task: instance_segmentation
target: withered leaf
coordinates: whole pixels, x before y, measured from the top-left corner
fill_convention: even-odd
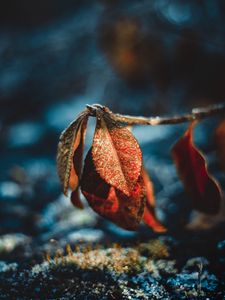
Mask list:
[[[83,152],[84,142],[88,117],[87,111],[83,111],[76,120],[71,123],[62,133],[59,140],[57,155],[57,168],[60,180],[63,187],[63,191],[65,195],[67,195],[69,186],[74,191],[78,186],[79,178],[81,174],[82,162],[82,156]]]
[[[217,129],[216,130],[216,135],[215,133],[217,147],[218,153],[221,160],[224,168],[225,168],[225,120],[223,120],[219,125]]]
[[[196,122],[192,122],[185,133],[178,141],[173,147],[172,152],[173,157],[176,167],[185,187],[189,193],[193,200],[193,208],[202,212],[209,214],[217,214],[220,208],[222,198],[221,191],[220,187],[217,181],[210,175],[208,171],[207,166],[205,159],[201,153],[196,147],[193,142],[193,128]]]
[[[142,176],[146,192],[146,205],[144,210],[143,221],[156,232],[165,232],[166,230],[166,228],[158,221],[156,216],[154,206],[155,208],[155,199],[154,194],[153,185],[148,174],[144,168],[142,170]]]
[[[78,208],[81,209],[85,208],[84,207],[82,202],[80,198],[80,192],[78,188],[76,190],[72,191],[70,198],[73,205]]]
[[[130,191],[130,196],[128,196],[123,193],[104,181],[97,172],[95,168],[92,156],[92,151],[90,150],[85,160],[84,168],[81,181],[81,188],[82,192],[88,201],[91,207],[100,215],[110,220],[119,226],[125,229],[130,230],[136,230],[138,225],[142,219],[144,208],[145,201],[144,196],[142,177],[139,177],[132,191]]]
[[[127,196],[131,195],[132,191],[135,186],[140,175],[142,164],[142,154],[138,143],[131,132],[126,128],[114,123],[107,115],[98,115],[92,148],[92,154],[95,167],[102,179],[110,185],[121,191]]]

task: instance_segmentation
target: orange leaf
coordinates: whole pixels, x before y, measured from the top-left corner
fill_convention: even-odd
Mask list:
[[[140,176],[129,196],[126,195],[112,186],[105,182],[96,171],[95,168],[92,156],[92,151],[90,150],[86,157],[85,162],[83,173],[81,181],[81,188],[82,192],[88,201],[91,207],[100,215],[110,220],[119,226],[125,229],[130,230],[136,230],[138,225],[141,221],[144,209],[145,200],[144,199],[143,182]]]
[[[92,155],[95,167],[101,178],[110,185],[123,192],[126,195],[130,197],[140,175],[142,164],[142,154],[138,143],[131,132],[126,128],[114,123],[106,114],[102,115],[98,115],[92,148]]]
[[[78,186],[79,178],[81,174],[83,149],[84,145],[84,141],[87,123],[88,117],[88,113],[85,111],[79,115],[77,119],[70,124],[61,134],[58,146],[57,157],[57,167],[60,180],[63,187],[64,194],[67,195],[69,186],[74,191]]]
[[[187,130],[183,136],[178,141],[173,147],[172,152],[173,158],[177,168],[179,174],[187,190],[190,194],[193,200],[193,205],[194,209],[195,209],[208,214],[217,214],[220,208],[221,199],[222,199],[220,186],[216,180],[210,175],[208,171],[206,162],[202,154],[196,147],[193,142],[193,138],[192,134],[195,123],[196,122],[192,122]]]
[[[146,206],[144,212],[143,221],[156,232],[165,232],[166,230],[166,228],[158,221],[156,217],[154,208],[155,204],[154,192],[152,183],[148,174],[144,168],[142,170],[142,175],[146,191]]]

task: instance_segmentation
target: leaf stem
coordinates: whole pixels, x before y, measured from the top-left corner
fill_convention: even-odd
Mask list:
[[[104,106],[98,105],[100,104],[86,105],[89,111],[91,116],[96,116],[96,111],[100,109],[109,114],[110,118],[115,121],[123,123],[129,125],[151,125],[151,126],[171,124],[171,125],[176,124],[188,122],[196,120],[200,120],[205,118],[216,114],[225,112],[225,103],[222,103],[214,105],[208,106],[201,108],[196,108],[192,109],[191,113],[188,113],[180,115],[169,117],[161,117],[157,116],[153,117],[131,116],[114,113]]]

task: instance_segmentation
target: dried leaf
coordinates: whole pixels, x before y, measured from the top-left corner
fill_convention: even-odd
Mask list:
[[[156,217],[154,208],[155,206],[155,201],[153,185],[148,174],[144,168],[142,170],[142,177],[144,182],[146,193],[146,206],[144,212],[143,221],[156,232],[165,232],[166,230],[166,228],[158,221]]]
[[[76,208],[83,209],[84,207],[82,202],[81,202],[79,189],[78,188],[72,192],[70,198],[72,203]]]
[[[61,134],[58,146],[57,157],[57,167],[60,180],[63,187],[64,194],[67,195],[69,185],[72,191],[77,188],[82,166],[82,158],[84,142],[85,135],[88,117],[88,113],[85,111],[79,115],[77,119],[70,124]]]
[[[225,120],[223,120],[220,124],[216,130],[216,136],[215,134],[216,140],[216,142],[219,156],[222,162],[224,169],[225,167]]]
[[[138,225],[142,219],[144,208],[145,201],[144,198],[143,182],[140,176],[129,196],[126,195],[112,186],[105,182],[96,171],[95,168],[92,156],[92,151],[90,150],[86,157],[85,162],[83,173],[81,181],[81,188],[82,192],[88,201],[91,207],[100,215],[110,220],[119,226],[125,229],[130,230],[136,230]]]
[[[131,195],[132,191],[135,186],[140,175],[142,164],[142,154],[138,143],[130,131],[126,128],[120,126],[114,122],[106,115],[98,115],[92,148],[92,154],[95,167],[100,176],[110,185],[121,191],[127,196]]]
[[[193,208],[202,212],[209,214],[217,214],[220,208],[221,201],[222,197],[220,187],[217,181],[210,175],[208,171],[206,162],[203,156],[193,143],[193,139],[192,135],[193,129],[195,122],[192,122],[189,127],[183,136],[178,141],[173,147],[172,152],[173,158],[177,168],[179,174],[185,186],[185,187],[192,197],[193,201]]]

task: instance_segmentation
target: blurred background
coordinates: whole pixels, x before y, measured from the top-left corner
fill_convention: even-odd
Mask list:
[[[187,1],[165,0],[138,1],[116,0],[77,0],[15,1],[9,0],[0,2],[0,207],[0,252],[7,245],[12,250],[15,245],[35,243],[43,248],[53,238],[63,245],[68,241],[73,244],[80,240],[100,241],[109,238],[133,237],[139,234],[120,230],[112,224],[98,217],[89,209],[80,212],[72,208],[69,199],[63,198],[55,166],[55,159],[58,140],[61,131],[85,108],[85,104],[100,103],[105,105],[115,112],[137,115],[167,115],[189,111],[191,108],[225,101],[225,2],[212,0]],[[186,125],[149,128],[140,126],[134,129],[134,133],[141,145],[144,155],[144,160],[154,182],[157,199],[157,215],[163,222],[174,229],[181,228],[187,221],[190,211],[190,203],[176,174],[170,155],[170,147],[185,130]],[[224,176],[216,159],[213,130],[219,120],[213,119],[201,123],[196,131],[196,142],[207,155],[212,172],[224,183]],[[90,145],[94,125],[91,120],[86,143]],[[30,247],[22,255],[32,256]],[[143,231],[147,236],[152,231],[143,227]],[[18,250],[14,257],[18,257]]]

